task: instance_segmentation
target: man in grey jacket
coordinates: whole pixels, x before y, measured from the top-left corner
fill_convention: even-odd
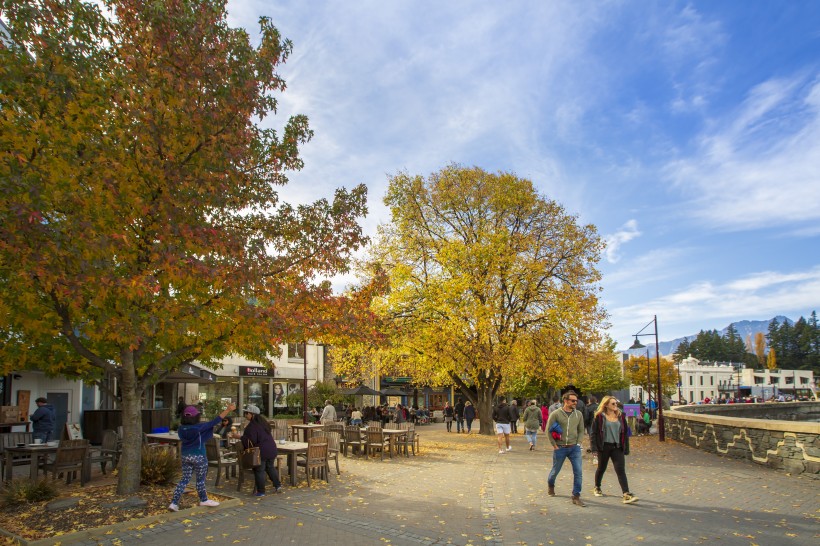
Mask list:
[[[570,459],[573,471],[573,478],[572,503],[581,507],[586,506],[580,498],[582,487],[582,458],[581,443],[584,433],[584,417],[582,413],[575,409],[578,399],[577,393],[568,390],[562,397],[563,406],[559,409],[550,413],[546,428],[549,440],[553,447],[553,465],[548,476],[548,492],[549,496],[555,496],[554,488],[556,479],[566,458]]]

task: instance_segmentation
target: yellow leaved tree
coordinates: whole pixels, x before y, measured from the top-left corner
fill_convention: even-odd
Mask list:
[[[380,271],[387,275],[390,290],[381,298],[375,298],[373,309],[383,322],[384,344],[347,347],[348,355],[339,355],[336,368],[343,373],[403,375],[413,378],[417,384],[457,385],[478,410],[483,434],[492,434],[492,400],[505,381],[522,384],[549,379],[559,382],[570,376],[598,340],[598,332],[605,315],[597,301],[599,274],[596,268],[604,244],[592,225],[581,225],[557,203],[538,194],[531,182],[509,173],[488,173],[481,169],[451,165],[425,178],[402,173],[391,178],[385,201],[392,213],[392,222],[381,227],[362,272],[366,279]]]

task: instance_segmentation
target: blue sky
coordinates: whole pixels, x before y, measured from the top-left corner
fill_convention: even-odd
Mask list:
[[[280,71],[288,84],[278,113],[264,122],[279,127],[287,115],[305,113],[316,135],[303,149],[305,169],[292,175],[283,196],[294,203],[331,196],[336,186],[368,185],[371,211],[364,223],[367,234],[389,218],[382,201],[388,177],[400,171],[427,175],[452,162],[511,172],[533,181],[541,193],[560,202],[583,223],[593,223],[610,243],[602,262],[602,304],[610,314],[610,334],[624,349],[635,334],[657,314],[661,341],[722,327],[735,320],[808,316],[820,303],[820,1],[715,1],[689,2],[479,1],[312,1],[228,0],[229,23],[256,33],[258,16],[268,15],[284,36],[293,41],[294,53]]]

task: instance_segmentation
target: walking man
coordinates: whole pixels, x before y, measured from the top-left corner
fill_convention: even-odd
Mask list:
[[[573,474],[572,503],[581,507],[586,506],[580,497],[582,486],[582,458],[581,443],[584,433],[584,416],[575,407],[578,400],[577,393],[569,391],[562,396],[563,406],[559,409],[550,413],[547,425],[548,438],[553,447],[553,464],[548,476],[548,496],[555,496],[555,482],[565,460],[569,458],[572,466]]]
[[[504,397],[500,397],[498,406],[493,409],[493,418],[496,423],[497,443],[498,441],[499,454],[505,453],[504,448],[504,444],[501,442],[506,442],[506,451],[511,451],[510,438],[510,420],[511,420],[509,408]]]
[[[462,397],[459,397],[458,401],[454,407],[457,429],[457,433],[466,432],[464,425],[464,413],[465,405]]]

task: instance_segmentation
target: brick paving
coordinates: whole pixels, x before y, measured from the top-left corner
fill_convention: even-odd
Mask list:
[[[627,467],[631,490],[641,499],[633,505],[622,505],[615,472],[610,468],[603,481],[604,498],[591,496],[594,468],[585,454],[583,498],[587,509],[570,504],[571,466],[566,462],[556,484],[557,497],[546,496],[546,477],[552,457],[547,440],[540,435],[538,451],[529,452],[523,435],[514,435],[512,452],[498,455],[494,438],[445,432],[443,423],[420,427],[422,449],[420,456],[389,460],[346,458],[341,459],[342,476],[332,473],[329,484],[285,486],[285,493],[258,499],[251,497],[252,479],[245,481],[245,492],[236,493],[235,479],[223,484],[218,491],[244,499],[242,506],[210,511],[171,521],[160,521],[152,526],[122,531],[75,544],[156,545],[173,543],[345,545],[392,545],[489,544],[522,545],[565,544],[601,545],[638,544],[804,545],[820,543],[820,480],[807,476],[795,477],[747,462],[709,455],[670,440],[661,445],[656,436],[634,437]],[[208,486],[214,491],[212,469]]]

